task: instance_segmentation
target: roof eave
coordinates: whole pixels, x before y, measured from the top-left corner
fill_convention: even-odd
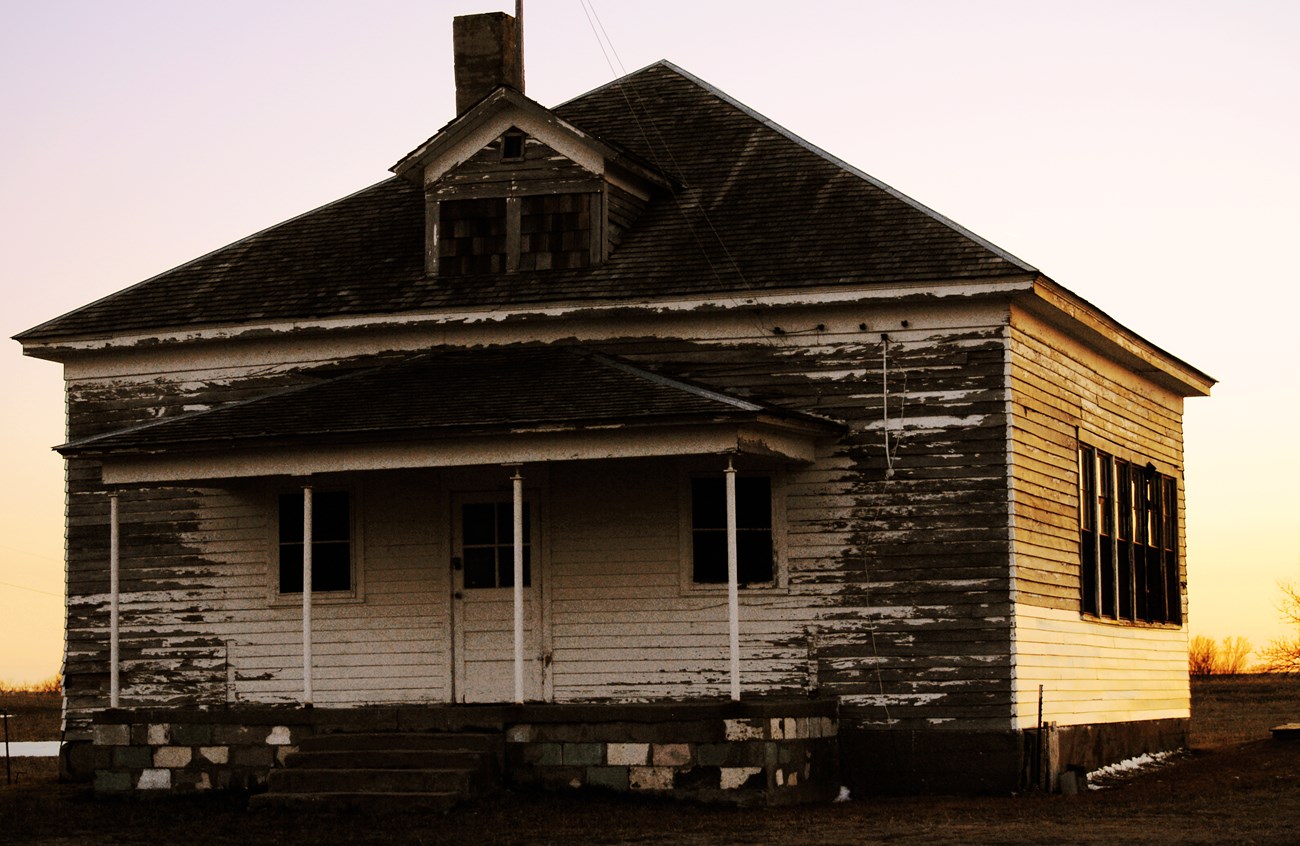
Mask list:
[[[1069,332],[1073,336],[1139,374],[1183,397],[1209,396],[1216,379],[1166,351],[1129,329],[1096,306],[1045,276],[1039,275],[1030,290],[1019,293],[1012,299],[1016,304],[1038,317]]]

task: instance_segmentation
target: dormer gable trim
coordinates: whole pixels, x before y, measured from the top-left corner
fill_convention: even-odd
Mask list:
[[[666,190],[670,186],[663,177],[616,148],[605,143],[560,118],[550,110],[512,89],[501,87],[472,107],[394,165],[390,170],[412,184],[424,186],[436,181],[509,130],[516,129],[539,140],[590,172],[602,176],[612,168]]]

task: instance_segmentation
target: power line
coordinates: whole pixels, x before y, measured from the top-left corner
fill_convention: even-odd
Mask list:
[[[62,600],[64,595],[21,585],[5,582],[0,582],[1,586],[22,590],[54,597]]]
[[[53,556],[46,555],[15,547],[0,544],[0,549],[16,552],[27,556],[49,560],[62,562],[62,558],[57,558]]]

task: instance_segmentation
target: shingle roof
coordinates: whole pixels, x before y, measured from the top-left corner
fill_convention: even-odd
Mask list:
[[[296,444],[403,437],[427,439],[475,434],[497,434],[537,429],[558,430],[617,424],[637,425],[766,420],[831,431],[839,427],[834,422],[741,399],[642,370],[621,360],[574,347],[517,346],[486,349],[441,349],[395,361],[385,358],[375,367],[349,370],[314,383],[207,410],[68,443],[56,448],[67,455],[147,452],[263,445],[284,442]]]
[[[258,322],[392,314],[415,311],[680,296],[732,295],[749,291],[999,277],[1033,270],[1027,265],[877,181],[845,165],[669,63],[661,62],[559,106],[553,111],[574,126],[653,164],[680,184],[675,193],[653,202],[608,261],[591,269],[428,279],[423,272],[423,202],[420,190],[396,177],[256,234],[18,335],[19,340],[34,341]]]

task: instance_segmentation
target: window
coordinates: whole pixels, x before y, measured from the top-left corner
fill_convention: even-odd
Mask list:
[[[505,161],[522,161],[525,157],[525,135],[519,131],[506,132],[502,137],[501,150],[501,159]]]
[[[572,193],[526,196],[521,198],[519,269],[523,271],[580,268],[590,266],[592,231],[590,194]]]
[[[772,480],[766,476],[738,476],[736,482],[737,560],[739,584],[746,585],[772,583],[775,577],[772,523]],[[691,515],[692,581],[698,584],[727,584],[726,480],[722,476],[694,477],[691,481]]]
[[[349,493],[345,491],[314,491],[312,514],[312,592],[352,591],[353,587],[351,506]],[[301,492],[281,494],[279,498],[279,593],[301,593],[303,589],[302,569],[303,555],[303,496]]]
[[[514,588],[513,519],[513,502],[492,502],[466,503],[462,506],[462,534],[461,539],[464,573],[464,588],[469,589],[494,588]],[[523,505],[523,587],[531,587],[531,534],[529,505],[526,501]]]
[[[507,206],[505,198],[484,198],[480,199],[446,200],[439,203],[439,272],[443,275],[454,276],[501,272],[507,270]]]
[[[1116,457],[1093,447],[1085,446],[1079,449],[1080,509],[1080,567],[1081,609],[1085,615],[1125,622],[1162,623],[1181,623],[1181,588],[1177,546],[1177,481],[1158,472],[1153,464],[1142,465]]]

